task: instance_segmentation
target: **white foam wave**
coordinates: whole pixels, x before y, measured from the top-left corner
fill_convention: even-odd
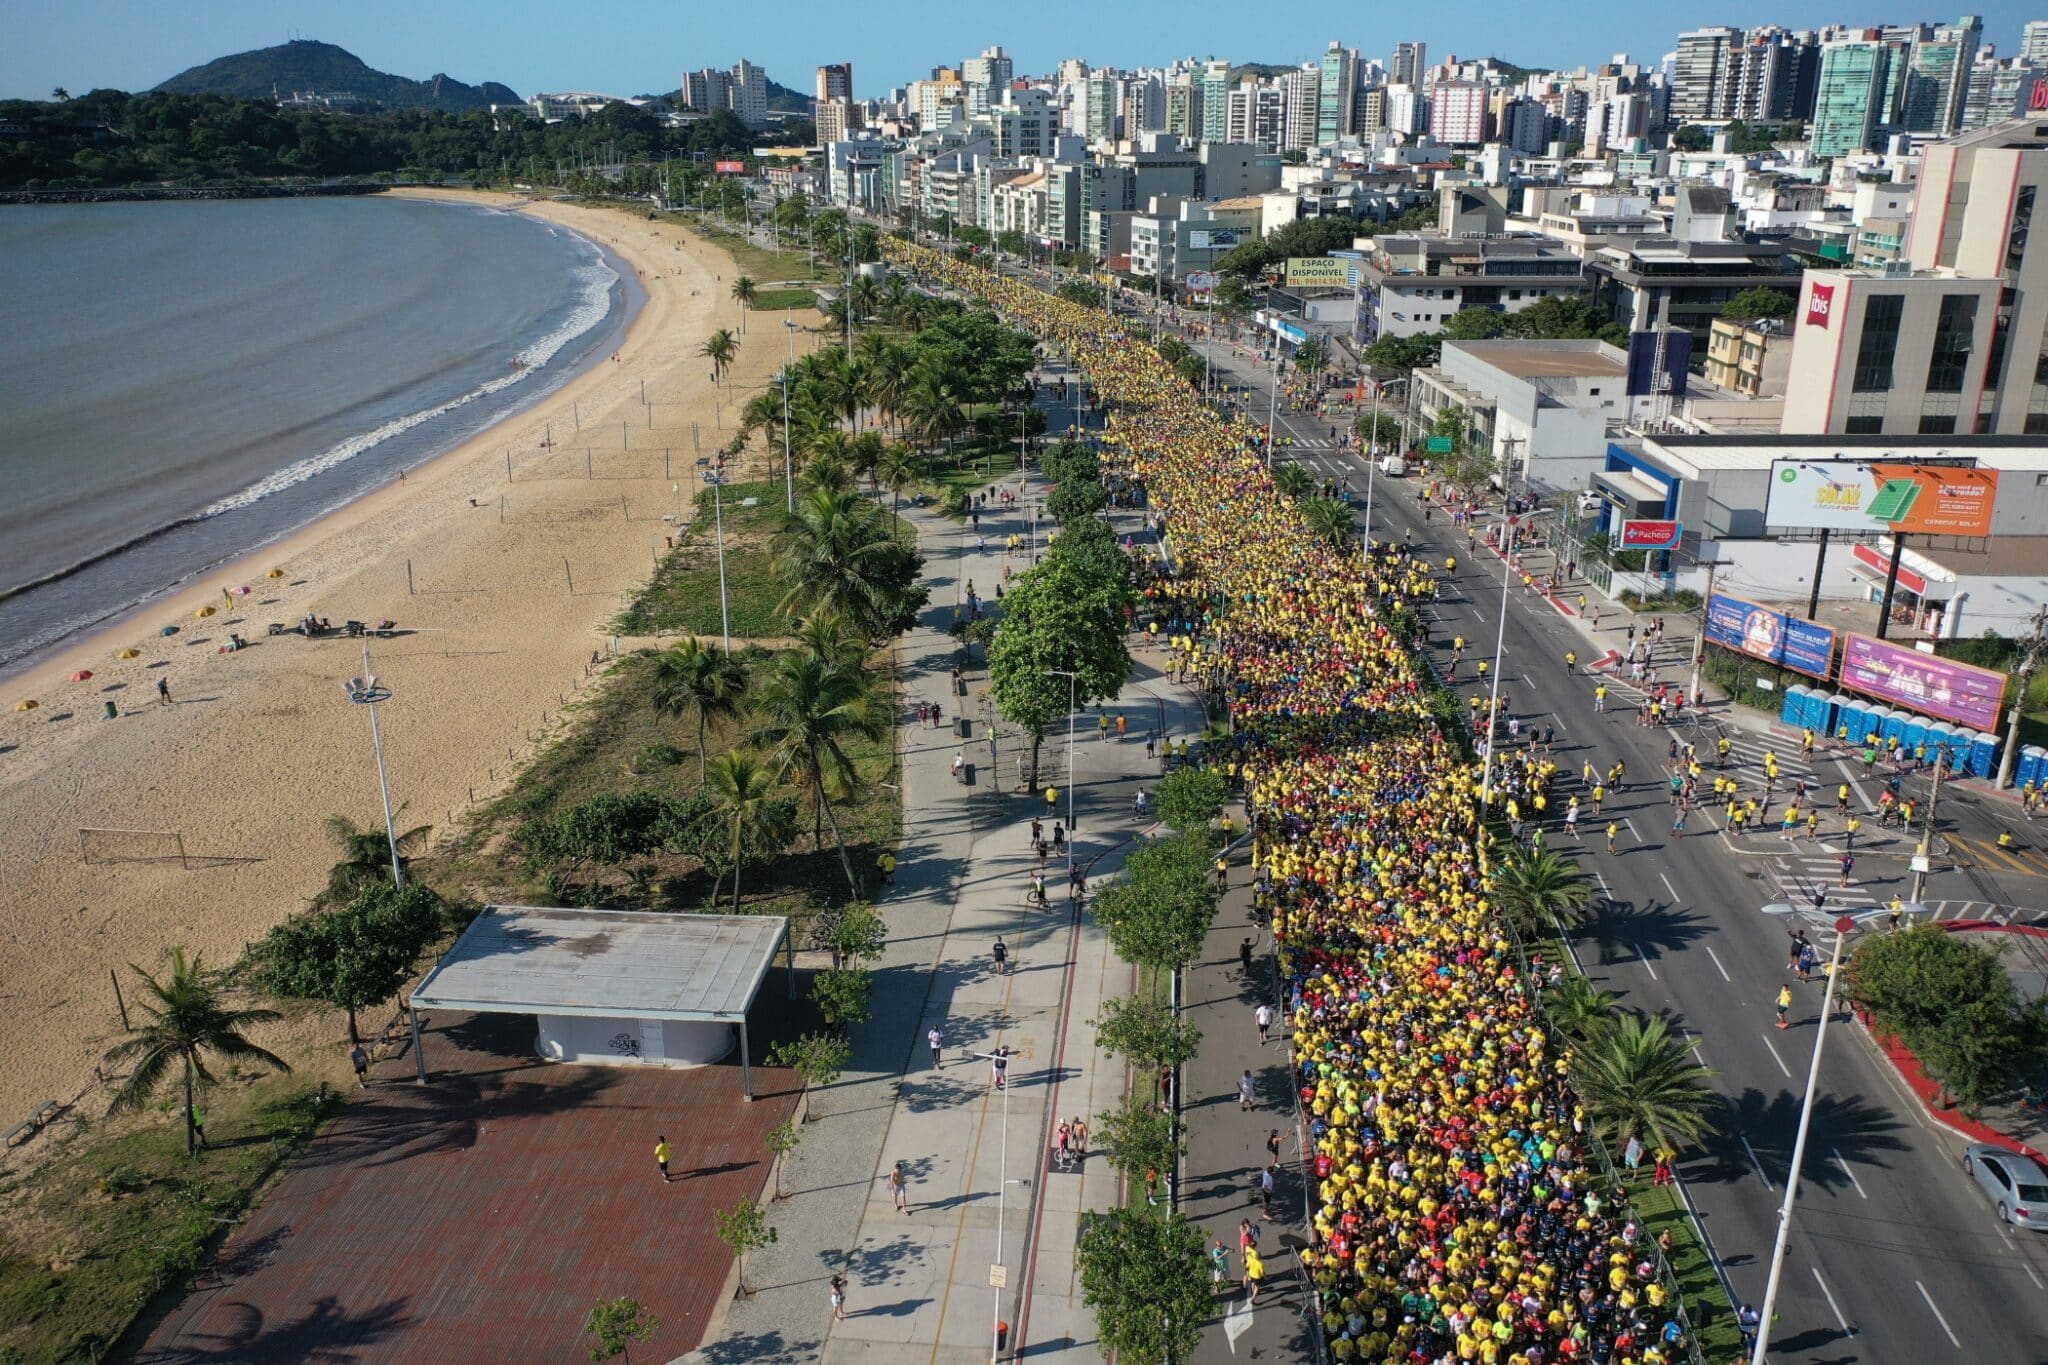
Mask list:
[[[521,349],[514,357],[515,369],[449,401],[393,420],[337,444],[316,455],[287,466],[206,507],[195,519],[204,519],[242,508],[330,471],[406,431],[520,383],[540,372],[563,348],[601,322],[609,313],[609,291],[619,276],[593,248],[594,263],[577,268],[571,274],[580,286],[576,305],[558,328]]]

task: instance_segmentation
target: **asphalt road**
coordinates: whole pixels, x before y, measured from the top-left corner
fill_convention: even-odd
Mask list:
[[[1607,804],[1626,824],[1614,855],[1587,809],[1583,847],[1573,850],[1554,820],[1577,781],[1565,783],[1552,807],[1551,845],[1577,854],[1602,891],[1594,921],[1576,936],[1575,950],[1587,973],[1634,1008],[1668,1014],[1693,1040],[1727,1104],[1711,1140],[1679,1167],[1738,1300],[1760,1304],[1823,990],[1786,972],[1786,929],[1758,913],[1765,901],[1806,900],[1816,884],[1830,887],[1829,907],[1882,904],[1910,887],[1906,839],[1876,827],[1876,783],[1826,755],[1807,770],[1794,743],[1774,742],[1787,780],[1806,773],[1828,795],[1847,777],[1865,817],[1850,890],[1838,890],[1841,822],[1829,818],[1817,843],[1769,832],[1730,837],[1715,816],[1696,807],[1684,838],[1674,839],[1661,779],[1670,733],[1637,725],[1624,678],[1610,682],[1609,712],[1594,714],[1591,678],[1566,676],[1564,650],[1593,658],[1579,624],[1516,582],[1507,597],[1502,682],[1523,725],[1554,725],[1560,769],[1627,761],[1629,785]],[[1933,1123],[1839,1005],[1827,1041],[1773,1337],[1772,1359],[1821,1365],[2048,1361],[2048,1237],[2005,1229],[1959,1167],[1962,1138]],[[1923,898],[1950,918],[2048,905],[2048,854],[2002,854],[1992,844],[2000,824],[2021,825],[2007,804],[1947,789],[1942,821],[1964,866],[1936,871]],[[1452,540],[1448,518],[1420,519],[1418,481],[1375,479],[1372,534],[1384,540],[1406,534],[1438,560],[1455,552],[1460,570],[1438,604],[1430,644],[1444,666],[1454,634],[1468,639],[1465,669],[1490,654],[1502,612],[1501,560]],[[1282,452],[1363,493],[1365,463],[1329,439],[1330,421],[1281,411],[1278,426],[1295,444]],[[1774,741],[1729,723],[1734,765],[1751,791],[1762,784],[1761,753]],[[1659,661],[1666,679],[1682,681],[1693,627],[1675,618]],[[1232,382],[1264,388],[1270,369],[1217,344],[1218,363]],[[1789,1031],[1772,1028],[1773,998],[1786,981],[1796,993]]]

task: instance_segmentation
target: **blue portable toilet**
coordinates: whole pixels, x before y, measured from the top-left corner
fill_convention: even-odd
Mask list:
[[[1834,719],[1834,729],[1839,733],[1846,726],[1846,741],[1850,746],[1859,748],[1869,727],[1869,717],[1873,707],[1871,702],[1864,698],[1848,696],[1838,705]]]
[[[1915,718],[1914,713],[1901,709],[1887,711],[1884,719],[1881,734],[1888,748],[1892,740],[1896,739],[1902,744],[1911,745],[1906,737],[1912,729]]]
[[[1816,723],[1811,724],[1818,736],[1833,738],[1840,708],[1854,700],[1848,694],[1837,692],[1825,695],[1815,692],[1818,705],[1815,714]]]
[[[1965,732],[1969,745],[1967,762],[1969,774],[1983,778],[1992,777],[1996,772],[2001,743],[1998,736],[1984,732]]]
[[[1785,689],[1781,706],[1780,720],[1789,725],[1802,725],[1805,712],[1805,697],[1809,690],[1802,684],[1792,684]]]
[[[1905,722],[1899,739],[1909,756],[1917,746],[1926,742],[1928,723],[1927,718],[1910,712],[1900,712]]]
[[[2048,750],[2040,746],[2023,746],[2015,771],[2015,781],[2022,786],[2031,779],[2039,788],[2048,778]]]
[[[1941,721],[1930,721],[1926,729],[1926,742],[1929,762],[1958,761],[1966,748],[1957,727]]]

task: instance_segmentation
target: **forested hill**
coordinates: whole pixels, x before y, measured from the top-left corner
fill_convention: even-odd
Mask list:
[[[306,93],[329,97],[351,95],[369,106],[396,109],[470,110],[521,102],[518,93],[494,81],[472,86],[440,73],[423,82],[375,70],[340,46],[311,40],[295,40],[277,46],[229,55],[182,72],[154,88],[161,93],[222,95],[250,99]]]

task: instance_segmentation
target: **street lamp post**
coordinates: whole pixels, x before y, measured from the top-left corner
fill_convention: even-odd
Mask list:
[[[721,615],[725,653],[729,656],[731,652],[729,610],[726,575],[725,549],[722,530],[722,488],[724,481],[723,469],[708,470],[703,474],[704,481],[712,486],[714,493],[714,508],[719,570]]]
[[[1388,388],[1407,385],[1409,381],[1404,378],[1380,383],[1375,380],[1368,452],[1368,492],[1365,510],[1365,543],[1369,552],[1371,548],[1371,520],[1374,497],[1375,477],[1378,459],[1378,430],[1377,421],[1382,393]]]
[[[1491,778],[1494,761],[1498,702],[1503,660],[1505,624],[1509,598],[1509,584],[1513,565],[1507,547],[1507,522],[1504,514],[1501,524],[1501,551],[1503,569],[1495,654],[1491,671],[1493,675],[1486,715],[1486,752],[1483,770],[1481,808],[1483,821],[1490,808]]]
[[[1067,782],[1068,810],[1068,864],[1072,863],[1076,829],[1074,795],[1075,759],[1075,715],[1077,707],[1077,694],[1078,674],[1074,671],[1050,669],[1045,671],[1047,675],[1067,677],[1070,684],[1070,702],[1068,716],[1068,759]]]
[[[999,1157],[998,1207],[995,1267],[1003,1266],[1004,1244],[1004,1217],[1007,1187],[1010,1182],[1007,1176],[1007,1140],[1011,1078],[1007,1074],[1007,1063],[1015,1056],[1005,1046],[998,1052],[970,1053],[973,1057],[989,1061],[992,1066],[999,1057],[1005,1064]],[[992,1284],[991,1365],[1000,1359],[1002,1340],[1001,1306],[1004,1284]],[[990,1278],[1008,1280],[1006,1274]],[[1024,1184],[1029,1182],[1021,1180],[1015,1183]]]
[[[793,466],[791,458],[791,438],[789,422],[789,391],[794,358],[794,344],[795,324],[786,317],[784,322],[789,344],[788,358],[781,377],[783,397],[783,439],[785,459],[786,501],[787,511],[794,512],[793,489]]]
[[[377,709],[378,703],[391,699],[392,690],[371,671],[369,649],[366,643],[363,648],[363,671],[361,675],[344,681],[343,687],[351,702],[366,705],[369,711],[394,887],[402,891],[404,885],[400,858],[396,843],[393,812],[381,738],[381,729]]]
[[[1821,1061],[1845,940],[1856,928],[1890,911],[1874,907],[1830,917],[1792,904],[1780,903],[1761,906],[1763,914],[1803,922],[1829,922],[1836,933],[1828,968],[1822,1011],[1810,1059],[1784,1197],[1781,1204],[1765,1294],[1760,1313],[1750,1365],[1765,1365],[1772,1317],[1779,1288],[1807,1140]],[[1903,913],[1916,917],[1926,914],[1926,907],[1917,903],[1903,907]]]

